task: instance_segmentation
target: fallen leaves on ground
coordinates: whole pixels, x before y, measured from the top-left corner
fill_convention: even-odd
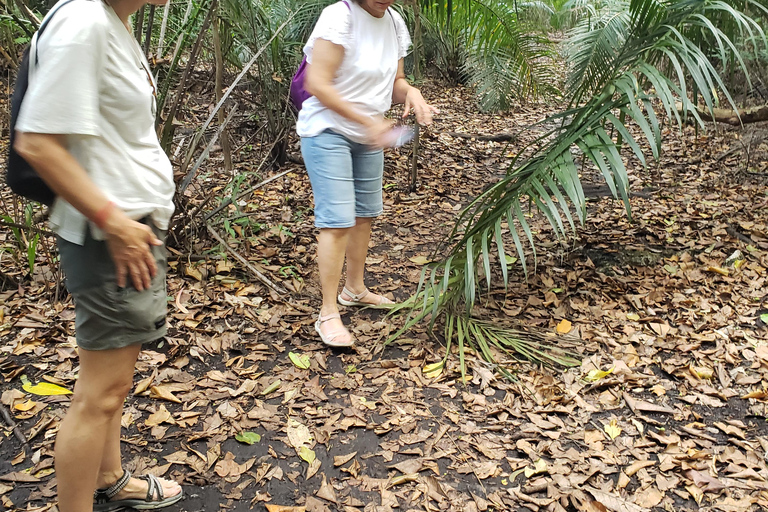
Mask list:
[[[334,352],[321,344],[312,326],[320,304],[308,181],[300,172],[260,190],[243,208],[266,223],[259,235],[246,239],[230,234],[230,241],[277,282],[294,293],[283,301],[223,260],[172,260],[169,287],[170,332],[161,345],[147,345],[138,360],[136,384],[122,415],[125,463],[133,472],[159,474],[195,488],[206,510],[244,510],[264,506],[270,512],[432,510],[472,512],[494,510],[634,512],[648,510],[758,511],[768,507],[767,332],[768,206],[765,175],[743,167],[737,156],[717,159],[738,143],[739,132],[698,133],[687,128],[682,135],[668,134],[663,159],[647,171],[631,161],[633,221],[596,185],[588,187],[590,217],[571,244],[559,245],[544,219],[530,218],[539,249],[537,271],[527,282],[510,259],[510,286],[493,288],[479,303],[477,315],[581,339],[582,366],[561,372],[517,364],[514,381],[504,380],[470,350],[467,380],[462,383],[454,354],[449,358],[422,325],[384,349],[381,344],[394,326],[380,311],[341,310],[358,343],[353,351]],[[454,138],[446,132],[505,133],[543,117],[543,104],[527,104],[508,116],[476,115],[464,89],[448,89],[435,101],[443,113],[438,127],[422,132],[418,191],[408,192],[409,148],[387,153],[385,181],[386,213],[376,225],[368,262],[372,289],[402,300],[414,291],[432,251],[469,198],[506,171],[507,162],[537,134],[525,134],[510,147],[500,143]],[[70,396],[33,393],[20,377],[71,390],[78,373],[71,302],[51,303],[43,268],[26,285],[1,292],[4,339],[0,359],[3,384],[1,402],[30,444],[24,449],[8,426],[0,439],[0,499],[5,507],[46,511],[56,495],[51,445]],[[765,143],[751,160],[765,173]],[[595,172],[584,169],[584,183],[599,183]],[[167,510],[184,510],[184,502]]]

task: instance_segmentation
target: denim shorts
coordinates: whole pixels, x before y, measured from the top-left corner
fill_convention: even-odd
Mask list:
[[[138,292],[131,283],[122,289],[117,286],[115,267],[105,241],[93,240],[89,229],[82,247],[57,237],[61,267],[65,274],[66,285],[75,302],[75,330],[77,346],[86,350],[103,350],[116,349],[136,344],[152,342],[166,335],[166,321],[167,298],[166,289],[166,246],[155,246],[151,248],[158,270],[148,289]],[[159,239],[164,240],[165,232],[151,226]],[[151,225],[147,218],[140,221]]]
[[[368,218],[375,217],[383,213],[382,185],[383,169],[383,149],[372,150],[369,146],[354,142],[335,132],[327,130],[314,137],[302,137],[301,142],[301,151],[310,178],[314,199],[315,227],[320,228],[349,228],[355,225],[357,217]]]

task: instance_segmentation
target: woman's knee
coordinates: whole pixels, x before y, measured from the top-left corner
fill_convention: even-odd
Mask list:
[[[112,382],[105,386],[89,386],[85,388],[82,386],[76,386],[71,405],[72,408],[80,408],[86,414],[96,416],[111,417],[122,409],[124,402],[132,387],[132,381]]]

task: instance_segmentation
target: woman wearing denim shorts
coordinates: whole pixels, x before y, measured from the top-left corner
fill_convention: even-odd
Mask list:
[[[426,103],[419,90],[409,85],[405,79],[403,60],[411,43],[407,28],[401,16],[390,7],[394,0],[344,0],[324,9],[304,49],[308,65],[304,86],[311,97],[302,104],[296,130],[301,139],[301,148],[312,186],[315,206],[315,225],[319,230],[317,255],[323,298],[323,302],[315,328],[325,344],[340,347],[352,346],[354,340],[340,319],[337,302],[350,306],[386,306],[390,300],[367,289],[364,280],[364,268],[373,219],[382,213],[383,147],[391,144],[392,126],[383,116],[393,103],[405,103],[404,118],[413,109],[420,124],[430,124],[435,109]],[[347,265],[346,284],[337,297],[345,256]]]
[[[50,211],[67,286],[75,301],[79,371],[70,408],[60,424],[54,448],[59,512],[105,511],[126,508],[157,509],[181,500],[182,488],[175,482],[150,475],[134,478],[122,468],[120,441],[123,402],[132,388],[134,368],[142,343],[160,339],[166,332],[165,250],[162,243],[173,209],[174,182],[171,165],[155,134],[156,86],[140,47],[132,35],[128,17],[145,4],[147,0],[60,0],[48,15],[44,32],[32,40],[29,84],[17,122],[14,148],[28,161],[58,196]],[[156,4],[165,4],[167,0],[151,0]]]

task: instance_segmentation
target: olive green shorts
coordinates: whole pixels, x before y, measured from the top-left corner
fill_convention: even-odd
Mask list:
[[[105,242],[94,240],[89,231],[82,247],[57,237],[61,266],[64,272],[66,285],[74,300],[76,316],[76,340],[79,347],[88,350],[109,350],[157,340],[167,334],[166,315],[167,310],[166,277],[167,256],[164,246],[151,247],[158,269],[149,289],[138,292],[131,283],[122,289],[117,286],[115,267]],[[156,235],[160,240],[165,240],[165,233],[153,226]]]

